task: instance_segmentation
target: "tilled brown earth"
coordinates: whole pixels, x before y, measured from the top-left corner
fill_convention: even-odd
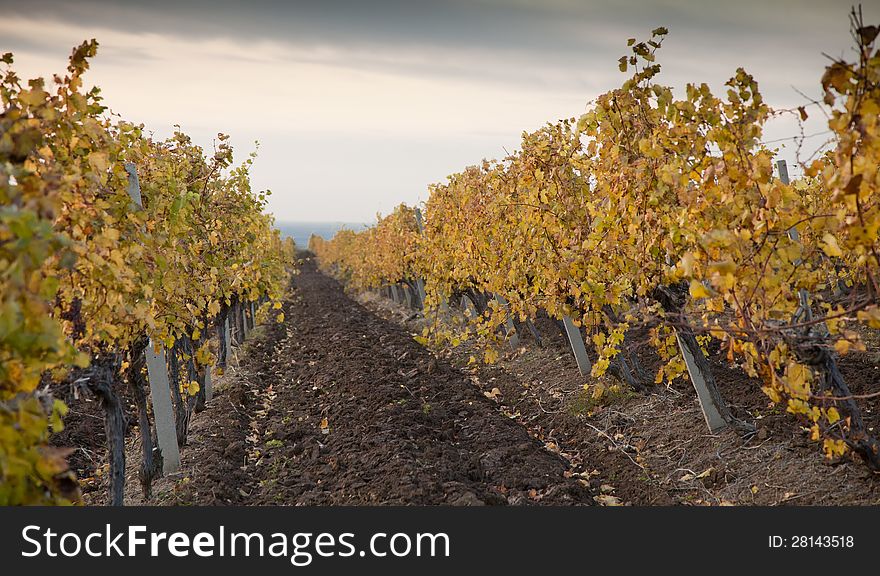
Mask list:
[[[199,449],[184,455],[184,465],[192,472],[173,489],[174,502],[204,504],[442,504],[465,505],[500,504],[593,504],[592,493],[569,470],[567,461],[547,449],[473,386],[468,376],[423,348],[402,328],[377,316],[346,296],[337,282],[316,271],[313,262],[306,260],[295,278],[291,295],[284,305],[285,322],[270,324],[249,346],[245,363],[229,379],[209,410],[210,423],[200,428]]]

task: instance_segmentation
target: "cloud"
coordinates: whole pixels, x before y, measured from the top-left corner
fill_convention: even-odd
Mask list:
[[[233,134],[233,142],[247,151],[258,138],[263,144],[254,175],[256,186],[274,189],[271,208],[283,219],[365,220],[403,200],[423,199],[427,184],[484,157],[498,157],[518,146],[520,133],[559,118],[579,115],[589,100],[624,81],[615,64],[629,36],[643,38],[657,25],[671,29],[659,57],[664,69],[659,80],[680,90],[686,82],[707,82],[718,93],[739,65],[754,73],[769,104],[787,108],[804,102],[792,86],[815,96],[824,64],[821,52],[842,55],[850,44],[845,8],[826,1],[715,1],[659,0],[651,3],[622,0],[454,0],[436,3],[419,0],[234,2],[223,0],[126,2],[93,0],[82,2],[0,0],[0,52],[14,50],[21,76],[48,75],[63,70],[72,45],[96,36],[102,44],[87,81],[101,86],[110,108],[165,135],[176,122],[207,148],[218,130]],[[767,140],[794,134],[794,123],[786,118],[768,127]],[[879,16],[866,10],[868,20]]]

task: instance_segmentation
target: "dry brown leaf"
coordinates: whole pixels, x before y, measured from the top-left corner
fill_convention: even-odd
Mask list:
[[[604,494],[602,495],[594,496],[594,500],[601,505],[606,506],[621,506],[623,505],[622,501],[618,498],[611,495]]]

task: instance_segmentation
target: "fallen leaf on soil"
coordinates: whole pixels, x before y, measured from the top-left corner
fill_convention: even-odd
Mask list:
[[[688,482],[695,479],[701,479],[706,477],[710,475],[715,468],[711,467],[702,472],[696,475],[696,476],[690,473],[683,475],[678,481],[684,482]]]
[[[714,469],[712,466],[696,476],[697,479],[701,479],[708,476]]]
[[[614,496],[608,495],[601,495],[597,496],[594,496],[594,500],[601,505],[606,506],[623,506],[622,501],[618,498]]]
[[[484,395],[488,398],[495,400],[497,400],[497,397],[502,395],[502,394],[499,388],[495,387],[489,392],[483,392]]]
[[[562,475],[567,478],[572,478],[585,479],[587,480],[593,476],[599,476],[599,470],[595,469],[591,471],[576,472],[566,471]]]
[[[600,487],[600,491],[605,494],[608,494],[615,491],[615,489],[612,485],[606,484],[602,484]]]
[[[321,420],[320,425],[321,432],[326,435],[330,432],[328,419],[326,417]]]

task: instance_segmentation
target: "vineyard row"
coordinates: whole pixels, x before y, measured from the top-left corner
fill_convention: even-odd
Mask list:
[[[67,465],[71,450],[51,447],[49,434],[60,431],[69,406],[61,399],[96,398],[102,408],[109,463],[110,503],[122,504],[125,475],[125,434],[133,418],[137,423],[142,456],[138,471],[145,496],[149,496],[153,480],[176,466],[178,445],[185,443],[191,413],[205,408],[212,366],[226,366],[231,323],[240,341],[248,323],[273,315],[281,322],[280,299],[292,269],[293,241],[283,241],[265,210],[268,193],[251,190],[250,171],[255,155],[235,166],[227,135],[220,134],[209,154],[178,129],[170,139],[159,140],[145,132],[143,126],[119,119],[104,106],[99,88],[84,89],[83,77],[98,48],[94,39],[74,49],[65,75],[23,81],[14,73],[12,53],[3,55],[0,82],[0,504],[61,504],[81,501],[79,481]]]
[[[342,230],[330,242],[314,236],[309,244],[323,267],[357,290],[406,283],[424,296],[427,342],[456,344],[476,336],[489,363],[498,357],[498,326],[511,335],[531,328],[531,320],[544,313],[562,323],[568,334],[583,329],[594,361],[581,361],[597,379],[608,373],[642,392],[688,374],[697,388],[711,428],[752,428],[732,415],[719,395],[706,357],[709,350],[725,352],[728,360],[758,382],[769,399],[797,417],[831,459],[857,453],[874,471],[880,471],[880,448],[838,366],[839,356],[876,347],[875,330],[880,328],[880,54],[877,44],[878,27],[865,25],[858,10],[850,14],[856,59],[831,61],[820,81],[823,99],[791,110],[772,110],[763,100],[756,79],[740,68],[726,84],[725,96],[717,98],[706,84],[689,84],[682,99],[659,82],[660,67],[655,58],[668,31],[658,27],[644,43],[632,38],[618,68],[629,75],[621,87],[600,95],[582,116],[554,122],[523,136],[520,150],[499,161],[484,161],[431,186],[422,221],[413,209],[403,205],[364,232]],[[825,114],[832,139],[827,147],[809,158],[798,158],[805,176],[789,183],[786,170],[774,174],[774,151],[761,141],[766,122],[785,113],[805,121],[809,114]],[[447,306],[466,295],[476,312],[463,328],[445,321]],[[656,374],[649,374],[637,351],[637,341],[648,340],[662,362]]]

